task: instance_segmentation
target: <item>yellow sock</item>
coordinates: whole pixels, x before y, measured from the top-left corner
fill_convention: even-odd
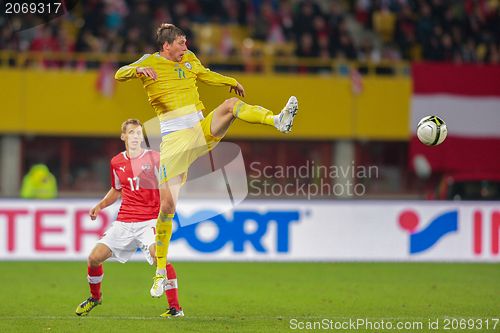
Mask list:
[[[167,259],[168,249],[170,241],[172,234],[172,220],[175,214],[164,214],[160,212],[158,218],[156,225],[156,246],[157,268],[159,270],[165,270]]]
[[[274,127],[274,116],[273,112],[260,106],[247,104],[243,101],[239,100],[233,108],[233,115],[237,118],[247,122],[252,123],[266,124]]]

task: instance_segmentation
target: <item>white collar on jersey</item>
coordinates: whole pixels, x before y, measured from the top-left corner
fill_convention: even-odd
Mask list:
[[[144,156],[147,152],[152,151],[149,149],[144,149],[143,153],[139,156],[133,159],[135,159],[140,158]],[[122,154],[125,159],[129,160],[129,156],[128,158],[126,151],[123,151]]]

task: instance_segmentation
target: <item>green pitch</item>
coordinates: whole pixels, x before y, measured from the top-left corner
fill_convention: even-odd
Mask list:
[[[186,317],[173,319],[162,319],[157,316],[163,312],[166,302],[165,298],[153,299],[148,295],[154,269],[144,263],[136,262],[126,264],[106,263],[103,287],[103,305],[94,309],[87,318],[74,315],[75,307],[89,295],[86,279],[86,264],[82,262],[1,262],[0,267],[1,296],[0,309],[0,332],[274,332],[278,331],[287,332],[299,331],[299,325],[312,325],[316,322],[330,323],[361,319],[396,323],[397,321],[422,322],[424,327],[409,330],[354,329],[327,329],[331,332],[500,332],[500,322],[493,330],[494,318],[500,318],[500,264],[368,263],[174,263],[178,274],[180,298]],[[445,330],[443,326],[448,318],[477,321],[474,330],[456,329]],[[429,321],[439,320],[440,329],[432,330],[427,328]],[[481,322],[483,329],[476,329]]]

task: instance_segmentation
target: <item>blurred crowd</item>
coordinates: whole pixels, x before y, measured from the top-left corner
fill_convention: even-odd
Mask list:
[[[415,0],[411,1],[383,0],[376,1],[364,0],[357,0],[354,10],[356,20],[366,28],[375,31],[381,38],[383,45],[393,45],[402,59],[441,61],[460,63],[500,63],[500,0]]]
[[[228,55],[243,54],[242,47],[259,43],[270,45],[292,45],[290,55],[309,58],[314,57],[373,61],[406,59],[474,63],[500,63],[500,0],[279,0],[185,0],[181,1],[141,0],[83,0],[62,19],[53,20],[46,24],[16,32],[20,24],[14,20],[0,22],[0,50],[81,52],[138,54],[154,52],[154,30],[163,22],[173,22],[186,32],[192,50],[206,51],[199,44],[216,30],[195,29],[204,26],[218,27],[233,26],[243,27],[243,33],[232,34],[230,30],[219,29],[216,38],[208,38],[213,45],[211,53]]]

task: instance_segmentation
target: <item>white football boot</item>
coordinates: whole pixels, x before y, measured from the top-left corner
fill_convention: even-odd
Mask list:
[[[298,110],[298,101],[295,96],[291,96],[285,106],[279,114],[275,116],[275,125],[278,130],[283,133],[288,133],[292,130],[293,122]]]
[[[166,276],[157,274],[153,278],[153,285],[150,290],[150,293],[152,297],[157,298],[161,297],[164,293],[165,289]]]

